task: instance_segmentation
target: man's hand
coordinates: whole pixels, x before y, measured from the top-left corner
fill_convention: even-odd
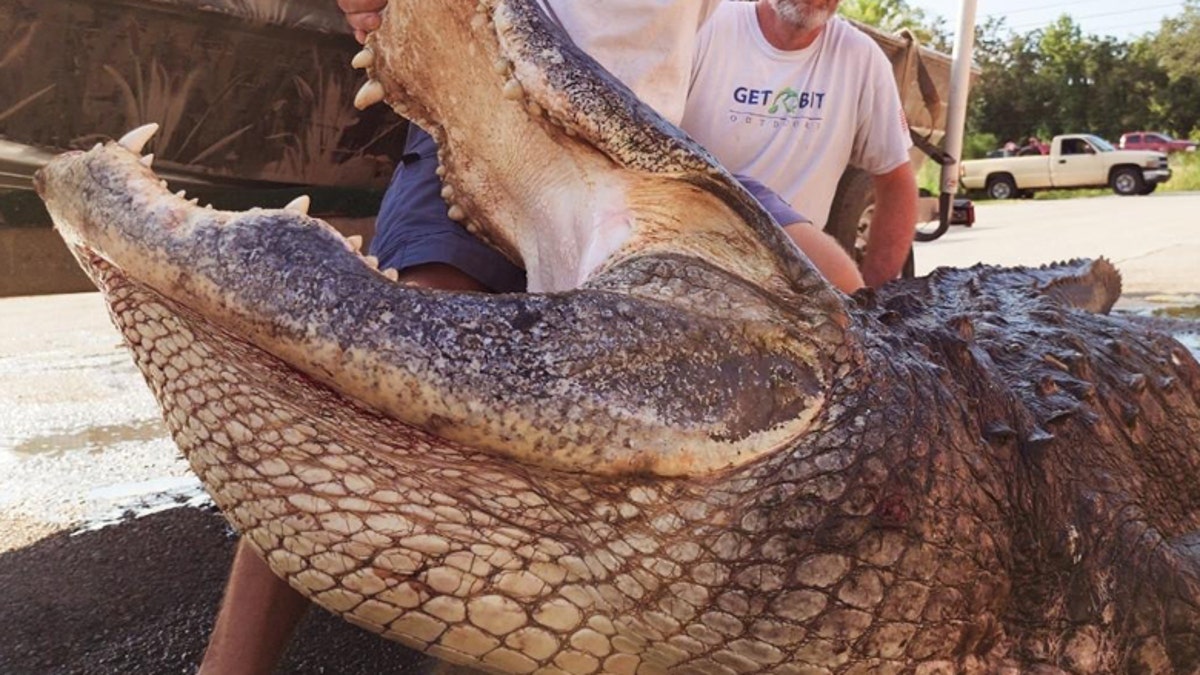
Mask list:
[[[338,0],[338,6],[344,13],[350,26],[354,29],[356,40],[361,44],[365,42],[368,32],[378,29],[381,22],[381,12],[386,5],[387,0]]]
[[[889,173],[874,176],[875,204],[874,216],[869,231],[865,254],[861,266],[862,275],[867,286],[877,288],[900,275],[912,244],[916,224],[918,191],[912,165],[907,162]]]

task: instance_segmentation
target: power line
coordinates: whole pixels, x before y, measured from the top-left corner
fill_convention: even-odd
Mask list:
[[[1103,31],[1115,29],[1134,29],[1144,27],[1159,27],[1164,19],[1157,19],[1159,20],[1136,22],[1138,23],[1120,23],[1108,25],[1091,26],[1089,30],[1094,32],[1099,31]]]
[[[1033,6],[1005,11],[1002,13],[997,13],[987,14],[987,16],[1010,16],[1014,14],[1026,13],[1032,11],[1040,11],[1056,9],[1063,7],[1073,6],[1081,4],[1091,4],[1096,0],[1074,0],[1069,2],[1047,5]]]
[[[1069,17],[1077,24],[1083,20],[1113,16],[1124,15],[1136,13],[1143,13],[1149,10],[1159,9],[1163,9],[1171,7],[1183,7],[1177,2],[1163,4],[1144,6],[1133,9],[1122,10],[1095,14]],[[1013,29],[1040,27],[1054,23],[1057,19],[1047,21],[1041,21],[1008,26]]]

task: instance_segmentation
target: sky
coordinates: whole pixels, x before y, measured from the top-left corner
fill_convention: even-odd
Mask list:
[[[1184,4],[1183,0],[1144,0],[1140,2],[1125,0],[977,0],[977,22],[981,24],[987,16],[1000,16],[1006,18],[1008,27],[1022,33],[1045,26],[1065,13],[1071,16],[1084,32],[1126,40],[1157,29],[1162,18],[1181,14]],[[909,5],[923,10],[929,15],[940,15],[946,19],[946,24],[952,35],[957,29],[961,0],[909,0]]]

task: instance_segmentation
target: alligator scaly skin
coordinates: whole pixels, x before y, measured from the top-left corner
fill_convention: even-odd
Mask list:
[[[106,295],[115,321],[161,405],[172,435],[226,516],[293,587],[354,623],[453,662],[501,672],[1056,673],[1168,673],[1200,670],[1200,365],[1174,340],[1086,310],[1110,307],[1120,282],[1110,264],[1081,261],[1039,270],[953,269],[849,299],[833,291],[719,168],[568,46],[526,2],[438,3],[392,0],[383,28],[372,37],[372,67],[385,99],[430,126],[441,142],[452,201],[473,229],[534,271],[549,293],[501,296],[426,291],[396,285],[325,224],[288,209],[228,213],[198,208],[166,192],[137,154],[114,144],[63,156],[38,175],[37,185],[66,241]],[[591,266],[570,225],[592,222],[598,210],[620,211],[623,225],[606,257]]]

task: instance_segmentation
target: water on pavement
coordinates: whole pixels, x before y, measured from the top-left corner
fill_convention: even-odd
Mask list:
[[[86,527],[120,518],[125,512],[144,513],[176,503],[192,503],[204,499],[200,486],[168,436],[158,406],[108,318],[99,293],[0,299],[0,519],[0,552],[27,544],[41,534],[81,524]]]

